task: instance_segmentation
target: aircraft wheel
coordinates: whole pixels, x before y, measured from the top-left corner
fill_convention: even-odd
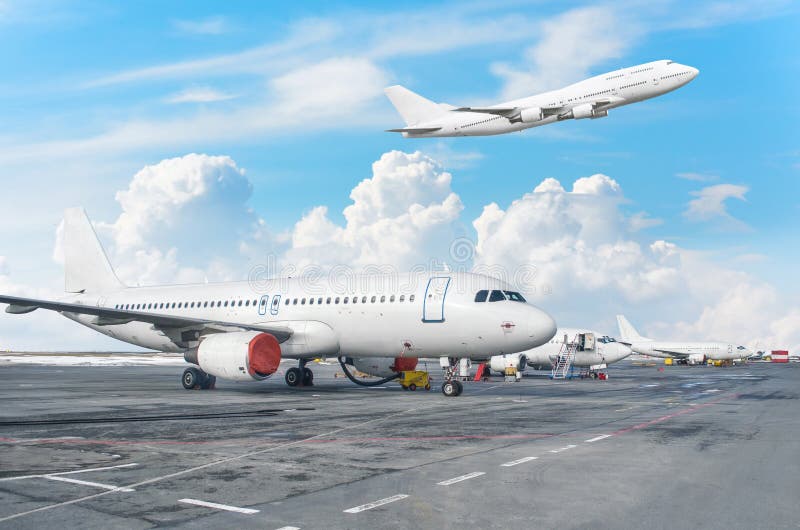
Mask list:
[[[285,376],[285,381],[288,386],[293,387],[298,386],[302,379],[302,371],[298,368],[294,367],[287,370]]]
[[[462,394],[463,390],[463,384],[459,381],[454,381],[454,383],[456,386],[457,393],[454,395],[459,396]]]
[[[303,378],[302,382],[303,386],[313,386],[313,378],[314,378],[312,370],[304,367],[302,370],[303,372]]]
[[[192,367],[186,369],[183,373],[182,378],[182,384],[185,389],[190,390],[194,389],[200,386],[202,378],[202,373],[199,369]]]
[[[456,383],[458,381],[445,381],[442,385],[442,391],[444,395],[450,397],[454,397],[458,395]]]

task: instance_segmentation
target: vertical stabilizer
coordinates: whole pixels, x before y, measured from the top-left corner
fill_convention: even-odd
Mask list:
[[[629,343],[634,342],[649,341],[652,340],[641,336],[629,321],[622,315],[617,315],[617,320],[620,333],[622,340]]]
[[[388,98],[409,127],[433,120],[447,113],[447,106],[442,106],[415,93],[400,85],[396,85],[385,88],[384,90]]]
[[[64,215],[63,244],[65,272],[65,291],[74,293],[79,292],[94,292],[118,289],[124,287],[117,277],[106,255],[86,213],[83,208],[71,208],[66,210]]]

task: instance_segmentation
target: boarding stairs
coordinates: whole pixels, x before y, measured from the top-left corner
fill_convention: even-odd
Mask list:
[[[555,363],[552,368],[550,376],[551,379],[566,379],[572,377],[573,363],[578,347],[578,337],[576,336],[574,340],[563,343],[560,350]]]

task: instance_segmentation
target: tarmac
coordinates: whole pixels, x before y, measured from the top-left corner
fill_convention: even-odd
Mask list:
[[[184,391],[180,383],[181,366],[60,366],[7,363],[0,357],[0,527],[150,528],[157,526],[186,526],[194,528],[546,528],[797,528],[799,524],[797,456],[800,452],[799,364],[780,365],[761,363],[730,367],[638,366],[626,361],[610,367],[608,381],[584,380],[551,381],[541,371],[510,384],[495,375],[490,382],[468,382],[461,397],[447,398],[437,390],[442,378],[433,364],[434,390],[404,391],[394,382],[375,389],[358,387],[338,375],[339,365],[313,365],[315,385],[289,389],[280,373],[262,384],[219,381],[215,390]]]

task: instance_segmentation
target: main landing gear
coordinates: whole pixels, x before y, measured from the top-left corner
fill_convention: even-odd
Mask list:
[[[292,387],[301,386],[313,386],[313,373],[311,369],[304,367],[308,360],[302,359],[299,362],[299,367],[294,367],[287,370],[285,376],[285,381],[287,385]]]
[[[197,389],[215,389],[216,377],[208,374],[198,368],[190,367],[185,370],[182,376],[182,384],[184,388],[188,390]]]
[[[463,386],[461,382],[456,379],[454,379],[458,365],[458,359],[442,357],[440,360],[440,365],[443,370],[445,380],[441,387],[443,395],[450,397],[455,397],[460,395],[463,391]]]

